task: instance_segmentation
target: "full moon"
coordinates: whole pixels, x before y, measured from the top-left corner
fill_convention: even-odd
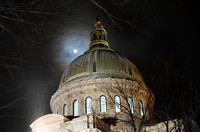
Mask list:
[[[76,53],[77,53],[77,49],[74,49],[73,52]]]

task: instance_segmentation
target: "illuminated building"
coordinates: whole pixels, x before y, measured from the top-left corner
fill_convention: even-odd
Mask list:
[[[91,42],[87,51],[82,55],[78,57],[68,65],[63,74],[57,92],[52,96],[50,104],[53,114],[46,115],[38,119],[31,124],[32,131],[35,132],[43,131],[70,132],[83,132],[92,131],[96,132],[105,131],[111,131],[115,132],[122,131],[131,131],[138,130],[141,126],[145,126],[146,123],[151,124],[154,120],[153,106],[155,101],[154,96],[150,89],[146,86],[142,76],[134,64],[130,62],[127,58],[111,49],[107,41],[107,33],[98,20],[94,26],[90,34]],[[144,127],[143,130],[155,130],[155,127]]]

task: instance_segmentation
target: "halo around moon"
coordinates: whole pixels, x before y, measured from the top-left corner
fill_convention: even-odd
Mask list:
[[[77,49],[75,49],[72,51],[76,54],[78,52]]]

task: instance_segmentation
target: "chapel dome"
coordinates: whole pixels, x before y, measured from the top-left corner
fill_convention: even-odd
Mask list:
[[[97,22],[92,30],[90,34],[91,38],[91,41],[89,50],[87,51],[82,55],[78,57],[73,61],[69,64],[64,72],[61,80],[60,85],[61,86],[65,84],[70,84],[77,81],[86,80],[94,78],[124,78],[136,81],[139,83],[143,83],[144,85],[144,81],[142,76],[139,71],[134,64],[129,61],[126,57],[110,49],[107,40],[107,33],[98,20]]]

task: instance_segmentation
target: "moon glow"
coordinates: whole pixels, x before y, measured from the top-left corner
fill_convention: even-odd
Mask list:
[[[75,49],[72,51],[76,54],[77,53],[77,49]]]

